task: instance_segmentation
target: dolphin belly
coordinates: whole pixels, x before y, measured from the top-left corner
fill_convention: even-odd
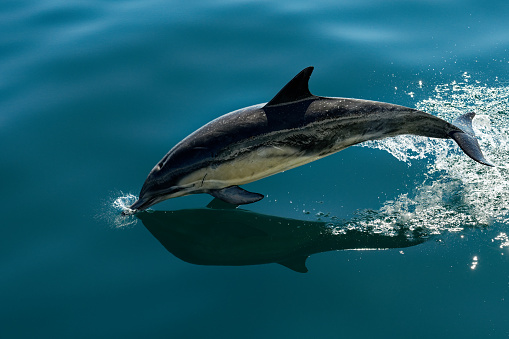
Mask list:
[[[206,190],[219,189],[230,186],[246,184],[308,163],[318,159],[322,156],[315,154],[306,154],[302,149],[289,146],[263,146],[245,153],[237,157],[224,161],[219,161],[191,173],[182,179],[178,184],[184,186],[193,186],[197,190]]]

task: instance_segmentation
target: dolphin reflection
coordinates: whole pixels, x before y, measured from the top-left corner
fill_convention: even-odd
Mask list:
[[[136,215],[155,238],[171,253],[185,262],[200,265],[236,266],[278,263],[297,272],[304,273],[308,271],[305,262],[310,255],[328,251],[354,249],[382,249],[410,247],[428,240],[414,232],[410,238],[407,230],[401,230],[395,235],[386,235],[353,229],[343,229],[344,224],[319,221],[306,221],[256,213],[239,209],[220,209],[202,208],[171,211],[161,211],[141,212]]]

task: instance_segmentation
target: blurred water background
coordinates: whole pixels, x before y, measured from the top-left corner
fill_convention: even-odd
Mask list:
[[[390,338],[504,338],[509,336],[508,140],[509,118],[508,2],[504,1],[238,1],[3,1],[0,5],[0,200],[3,212],[0,242],[0,338],[278,338]],[[474,128],[487,158],[498,166],[486,168],[463,155],[452,142],[407,136],[367,143],[313,163],[248,185],[248,189],[268,195],[263,201],[233,212],[206,208],[211,196],[199,195],[170,200],[153,207],[157,212],[121,218],[121,206],[137,195],[148,172],[173,145],[205,123],[232,110],[270,100],[281,87],[304,67],[316,66],[310,84],[312,94],[378,100],[418,108],[451,121],[460,114],[475,110]],[[388,250],[337,251],[384,247]]]

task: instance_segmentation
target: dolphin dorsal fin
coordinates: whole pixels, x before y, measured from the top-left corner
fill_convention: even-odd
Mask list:
[[[314,67],[311,66],[304,69],[299,73],[280,90],[264,107],[287,103],[304,99],[310,97],[314,96],[310,93],[308,85],[309,79],[313,71]]]

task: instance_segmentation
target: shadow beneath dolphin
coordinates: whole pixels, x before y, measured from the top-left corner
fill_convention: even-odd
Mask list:
[[[428,238],[414,232],[409,238],[407,230],[401,230],[395,235],[377,234],[354,229],[345,229],[346,223],[334,223],[319,221],[307,221],[262,214],[240,209],[228,208],[223,205],[218,208],[187,209],[174,211],[144,211],[136,215],[155,238],[171,253],[185,262],[200,265],[238,266],[277,263],[301,273],[307,272],[306,259],[312,254],[330,251],[353,249],[382,249],[410,247],[425,242]]]

